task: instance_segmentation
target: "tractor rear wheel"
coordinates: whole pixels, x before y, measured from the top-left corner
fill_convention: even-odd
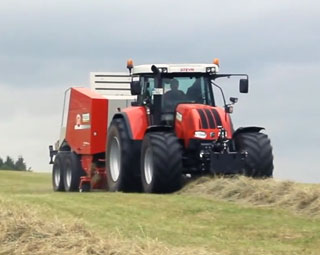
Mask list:
[[[82,168],[80,160],[78,156],[73,152],[66,152],[64,156],[63,162],[64,168],[64,179],[63,177],[65,190],[69,192],[74,191],[79,191],[80,177],[84,175],[85,175],[83,168]]]
[[[114,119],[111,123],[108,132],[107,144],[106,153],[106,166],[107,182],[108,190],[112,192],[120,191],[129,192],[137,192],[141,191],[141,183],[138,169],[139,163],[138,165],[139,159],[135,158],[136,153],[133,146],[131,139],[130,139],[126,125],[123,119],[119,118],[120,119]]]
[[[248,153],[247,158],[243,159],[245,160],[244,169],[244,173],[246,176],[262,178],[265,177],[272,177],[273,173],[273,160],[272,147],[269,139],[267,135],[262,133],[256,132],[249,132],[245,133],[241,133],[237,135],[235,141],[236,147],[238,151],[245,151]]]
[[[170,193],[180,189],[182,185],[182,147],[177,137],[172,133],[158,132],[147,133],[142,143],[141,162],[141,173],[143,188],[146,193]]]
[[[55,157],[54,164],[53,163],[52,178],[53,190],[56,191],[65,191],[64,186],[63,176],[64,172],[62,161],[62,159],[63,155],[59,152]]]

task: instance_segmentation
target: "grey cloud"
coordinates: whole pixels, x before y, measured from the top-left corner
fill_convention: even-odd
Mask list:
[[[16,87],[11,87],[0,85],[1,91],[0,96],[1,108],[0,113],[1,117],[0,128],[0,156],[3,157],[10,155],[16,158],[22,154],[28,165],[37,171],[47,171],[50,169],[48,163],[48,145],[54,143],[57,139],[59,135],[59,129],[61,122],[61,117],[63,98],[63,94],[64,88],[54,88],[50,89],[44,88],[23,89]]]

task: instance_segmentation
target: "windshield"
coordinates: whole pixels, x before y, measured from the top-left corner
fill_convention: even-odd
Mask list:
[[[163,112],[174,112],[177,104],[182,103],[197,103],[202,104],[213,105],[213,100],[211,92],[208,78],[201,76],[172,76],[168,77],[162,77],[162,86],[164,90],[163,103],[162,101]]]

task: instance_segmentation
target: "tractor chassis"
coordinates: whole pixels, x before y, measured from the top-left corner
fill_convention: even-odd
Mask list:
[[[189,151],[188,155],[198,155],[195,160],[199,163],[197,163],[197,171],[195,168],[190,172],[195,174],[197,172],[204,173],[209,173],[215,175],[242,174],[245,166],[245,160],[247,156],[247,152],[245,151],[240,152],[236,151],[230,151],[228,147],[223,148],[219,151],[215,151],[215,144],[211,142],[201,142],[196,139],[190,141]]]

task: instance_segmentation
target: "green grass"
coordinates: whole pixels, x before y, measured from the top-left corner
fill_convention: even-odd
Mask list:
[[[92,231],[97,232],[101,237],[116,233],[125,239],[148,238],[155,239],[165,244],[180,247],[205,248],[208,252],[212,251],[224,254],[319,254],[320,240],[320,220],[295,215],[280,209],[266,209],[245,205],[240,205],[228,202],[214,200],[196,195],[179,194],[163,195],[112,193],[104,192],[78,193],[56,193],[52,191],[50,174],[46,174],[23,172],[0,171],[0,198],[15,204],[25,204],[39,210],[43,216],[49,220],[53,217],[57,217],[63,222],[68,223],[69,219],[82,221]]]

